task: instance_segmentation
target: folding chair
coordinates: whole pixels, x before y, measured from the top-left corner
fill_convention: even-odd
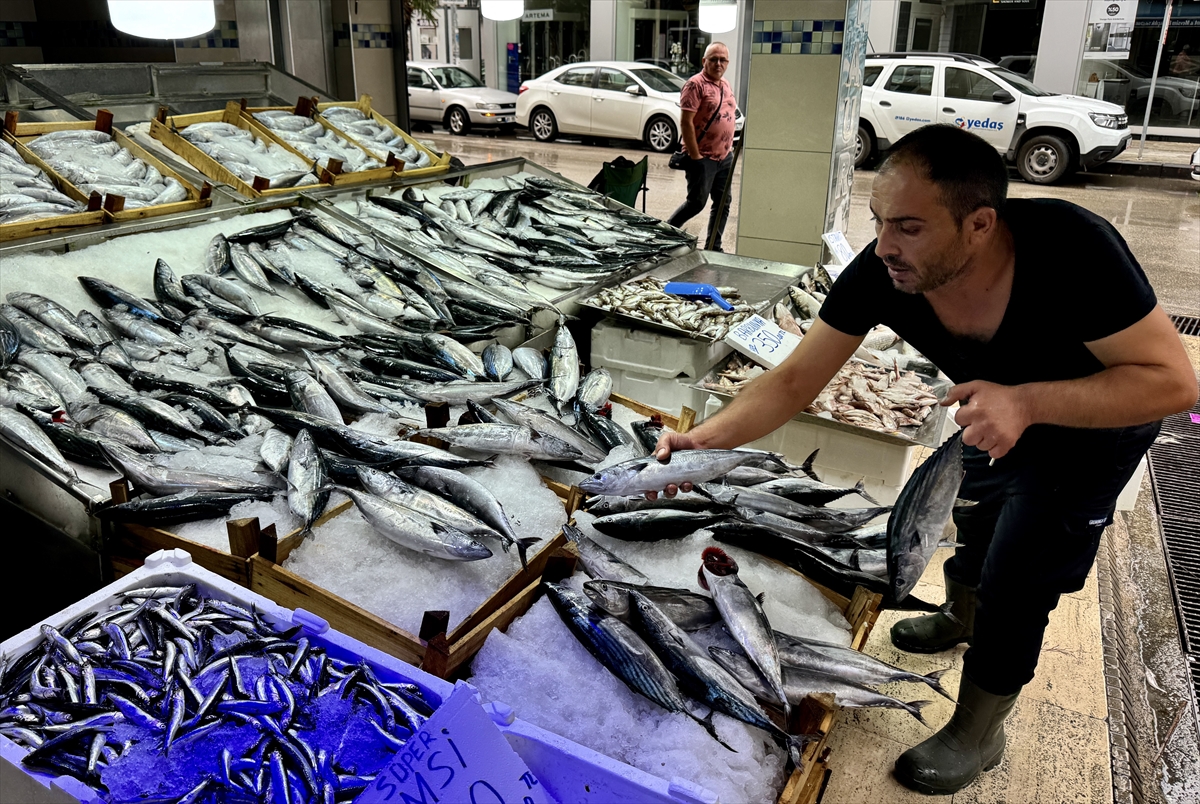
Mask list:
[[[646,196],[648,192],[647,176],[648,172],[648,157],[644,157],[640,162],[634,163],[621,155],[611,162],[604,162],[601,170],[594,178],[588,187],[631,207],[636,207],[638,193],[642,193],[642,212],[646,212]]]

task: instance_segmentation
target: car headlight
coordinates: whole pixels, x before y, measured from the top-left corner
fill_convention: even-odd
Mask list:
[[[1128,117],[1124,114],[1113,114],[1089,113],[1089,116],[1095,125],[1100,127],[1119,130],[1127,127],[1128,123]]]
[[[479,110],[496,111],[500,110],[502,108],[500,104],[494,103],[484,103],[480,102],[475,104],[475,108]]]

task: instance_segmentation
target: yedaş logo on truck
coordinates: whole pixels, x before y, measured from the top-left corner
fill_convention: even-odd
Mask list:
[[[991,121],[989,117],[982,120],[976,119],[962,118],[960,117],[955,119],[955,123],[959,128],[970,130],[977,129],[998,131],[1003,130],[1005,123],[1002,121]]]

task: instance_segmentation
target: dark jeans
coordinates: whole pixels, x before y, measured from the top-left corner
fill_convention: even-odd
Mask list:
[[[1097,553],[1101,532],[1112,520],[1117,497],[1158,434],[1160,422],[1114,430],[1086,430],[1044,426],[1030,428],[1012,452],[989,467],[989,455],[972,447],[963,448],[966,473],[959,496],[978,504],[954,512],[960,546],[946,564],[946,573],[957,582],[978,588],[974,633],[964,660],[964,672],[982,689],[996,695],[1014,694],[1033,678],[1050,612],[1056,608],[1061,595],[1081,590]]]
[[[672,215],[668,222],[671,226],[680,227],[703,210],[710,197],[712,202],[708,226],[708,237],[713,243],[713,250],[722,251],[722,239],[731,203],[726,203],[718,218],[718,212],[726,184],[729,179],[733,161],[732,151],[723,161],[718,161],[706,158],[687,161],[685,169],[687,184],[687,199]]]

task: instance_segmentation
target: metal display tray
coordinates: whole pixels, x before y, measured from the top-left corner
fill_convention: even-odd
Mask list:
[[[935,448],[939,446],[949,409],[939,405],[934,408],[919,427],[902,427],[895,433],[884,432],[823,417],[803,411],[792,418],[792,420],[852,434],[875,440],[898,445]],[[914,372],[930,388],[939,400],[944,399],[952,384],[948,379],[930,376],[919,372]],[[737,395],[703,386],[704,380],[716,375],[733,356],[731,355],[704,378],[689,387],[728,400],[734,399]]]
[[[607,284],[597,288],[591,295],[603,288],[618,284],[625,284],[647,277],[670,281],[705,283],[717,286],[732,286],[738,288],[742,299],[751,305],[759,315],[787,296],[789,287],[811,268],[710,251],[694,251],[667,262],[655,269],[630,278],[624,282]],[[602,316],[614,319],[635,328],[649,329],[696,341],[713,342],[721,340],[680,328],[669,322],[657,321],[606,309],[580,300],[580,306],[597,312]]]

